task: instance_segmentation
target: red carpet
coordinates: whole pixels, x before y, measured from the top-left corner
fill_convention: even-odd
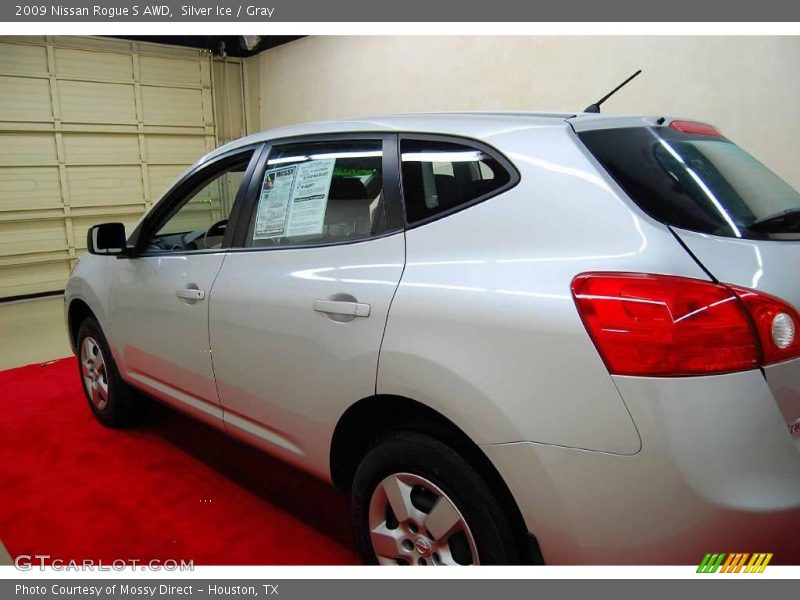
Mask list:
[[[65,560],[161,559],[194,560],[196,565],[354,564],[358,560],[352,548],[347,497],[323,483],[238,442],[213,429],[156,404],[145,425],[132,430],[112,431],[94,421],[81,390],[74,357],[41,366],[35,365],[0,372],[0,538],[12,557],[21,554],[47,554]]]

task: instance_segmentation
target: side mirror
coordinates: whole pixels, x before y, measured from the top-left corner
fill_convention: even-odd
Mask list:
[[[105,223],[93,226],[87,231],[87,245],[89,253],[99,255],[119,255],[124,254],[127,250],[127,239],[124,224],[120,223]]]

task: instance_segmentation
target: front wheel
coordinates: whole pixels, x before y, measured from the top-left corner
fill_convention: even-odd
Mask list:
[[[432,566],[495,564],[519,564],[521,557],[511,527],[494,495],[483,479],[468,462],[450,447],[429,436],[413,432],[397,432],[385,437],[365,457],[355,475],[352,493],[352,514],[358,548],[367,564]]]
[[[145,409],[145,399],[122,380],[120,376],[107,342],[98,322],[94,318],[88,317],[79,325],[76,343],[78,351],[78,363],[83,390],[94,416],[103,424],[110,427],[124,427],[138,422],[142,416]]]

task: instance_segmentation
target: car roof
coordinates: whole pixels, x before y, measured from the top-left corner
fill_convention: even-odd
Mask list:
[[[656,124],[657,117],[643,116],[608,115],[591,113],[561,112],[487,111],[454,111],[450,112],[422,112],[313,122],[291,125],[265,130],[230,142],[214,150],[197,162],[202,163],[228,151],[255,143],[300,136],[340,133],[374,132],[405,132],[453,135],[483,139],[517,130],[545,127],[572,127],[577,131],[592,129],[631,126],[651,126]]]

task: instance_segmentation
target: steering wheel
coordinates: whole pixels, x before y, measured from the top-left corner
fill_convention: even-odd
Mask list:
[[[208,249],[207,240],[208,237],[213,237],[224,236],[227,227],[228,219],[223,219],[211,225],[204,233],[202,237],[204,247]]]

